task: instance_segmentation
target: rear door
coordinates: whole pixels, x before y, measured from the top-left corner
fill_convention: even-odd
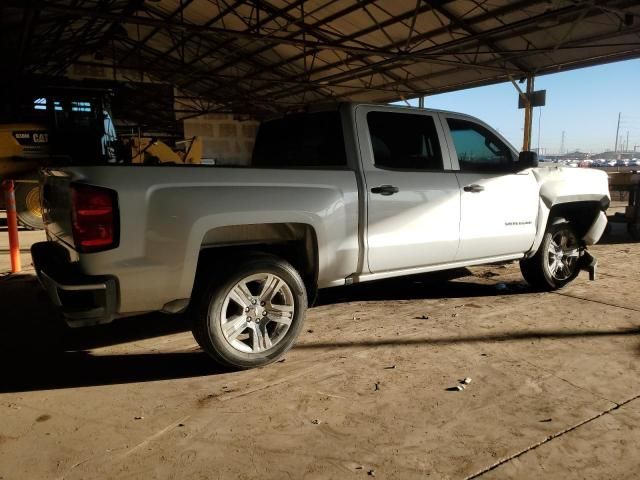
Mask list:
[[[460,208],[460,190],[455,174],[452,170],[447,148],[443,140],[442,130],[436,114],[417,110],[398,111],[397,107],[358,106],[356,110],[357,133],[367,198],[367,224],[365,237],[367,244],[369,270],[373,273],[415,268],[450,262],[454,259],[458,246],[458,236]]]
[[[453,166],[456,170],[461,192],[460,244],[456,257],[457,261],[473,260],[522,253],[529,249],[535,238],[539,198],[539,186],[530,168],[518,172],[514,166],[517,160],[517,154],[504,140],[487,126],[466,116],[442,113],[441,117],[451,154]]]

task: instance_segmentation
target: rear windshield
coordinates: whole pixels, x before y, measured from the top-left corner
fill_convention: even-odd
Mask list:
[[[346,158],[340,113],[336,111],[294,114],[262,123],[258,131],[252,158],[252,167],[295,167],[318,168],[338,168],[346,166]]]

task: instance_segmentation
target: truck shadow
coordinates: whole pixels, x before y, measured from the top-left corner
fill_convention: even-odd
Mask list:
[[[369,282],[343,287],[336,287],[324,290],[319,293],[315,306],[358,301],[382,301],[445,298],[462,298],[533,293],[532,289],[522,280],[503,282],[488,283],[481,281],[465,268],[451,270]],[[491,271],[487,271],[488,275],[480,278],[489,279],[500,275]]]
[[[22,358],[17,362],[13,356],[11,366],[5,367],[0,384],[0,393],[35,391],[105,385],[134,383],[214,375],[227,372],[216,366],[206,354],[200,351],[188,352],[136,354],[97,355],[84,351],[70,351],[66,352],[51,352],[46,356],[41,353],[31,355],[29,359]],[[6,364],[10,359],[0,354],[0,360]]]
[[[460,344],[511,342],[527,341],[545,339],[600,338],[623,336],[636,336],[640,334],[640,327],[633,327],[624,329],[600,330],[542,330],[519,332],[512,332],[505,334],[494,334],[444,337],[431,339],[419,338],[400,339],[394,338],[384,338],[376,340],[363,340],[352,342],[348,341],[310,342],[295,347],[302,350],[322,350],[330,348],[372,348],[399,345],[405,346],[410,345],[421,345],[446,346]]]
[[[223,373],[222,369],[217,366],[202,352],[196,349],[195,341],[191,351],[177,353],[147,354],[101,354],[89,350],[188,331],[189,324],[184,318],[159,314],[143,315],[107,325],[84,329],[69,329],[44,293],[33,275],[18,275],[0,278],[0,304],[3,310],[0,325],[0,360],[3,366],[0,378],[0,393],[152,381],[157,380],[195,377]]]
[[[215,375],[229,372],[214,364],[195,344],[177,352],[155,352],[150,348],[143,353],[103,353],[93,349],[185,332],[189,330],[189,321],[186,317],[157,314],[142,315],[114,322],[108,325],[84,329],[69,329],[44,294],[33,275],[19,275],[0,278],[0,304],[3,308],[0,325],[0,360],[3,366],[0,378],[0,393],[131,383]],[[532,292],[521,282],[502,284],[475,283],[460,281],[459,277],[468,275],[468,271],[463,271],[417,276],[402,280],[382,281],[367,285],[327,290],[320,296],[320,304],[360,301],[468,297],[478,296],[527,294]],[[455,337],[451,342],[504,341],[518,341],[523,339],[519,331],[500,338]],[[324,344],[320,338],[318,344],[300,346],[301,351],[312,353],[314,348],[334,347],[343,345]],[[405,344],[406,340],[382,339],[380,344]],[[601,335],[595,332],[568,332],[574,336]],[[567,332],[549,332],[548,336],[557,339]],[[545,337],[546,333],[527,333],[523,336]],[[601,332],[605,335],[618,335],[630,332]],[[427,344],[429,339],[415,340]],[[140,352],[140,347],[131,347]]]

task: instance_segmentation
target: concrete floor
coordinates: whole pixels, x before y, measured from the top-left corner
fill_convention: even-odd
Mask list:
[[[331,290],[323,294],[319,305],[309,311],[303,335],[286,360],[262,369],[236,373],[221,371],[198,350],[183,318],[150,314],[87,330],[65,331],[30,273],[0,278],[0,360],[3,364],[0,385],[0,479],[53,478],[219,478],[223,479],[426,478],[638,478],[640,467],[640,247],[617,225],[612,235],[591,250],[600,258],[600,279],[589,283],[585,273],[564,290],[553,293],[534,293],[523,283],[516,263]],[[464,391],[448,391],[466,377],[473,379]]]

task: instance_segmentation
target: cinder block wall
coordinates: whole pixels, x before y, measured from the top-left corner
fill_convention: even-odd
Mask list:
[[[200,136],[203,140],[203,159],[209,159],[214,160],[216,164],[231,165],[247,165],[250,161],[259,122],[252,120],[236,120],[232,114],[210,114],[184,120],[184,134],[186,139],[195,136]]]

